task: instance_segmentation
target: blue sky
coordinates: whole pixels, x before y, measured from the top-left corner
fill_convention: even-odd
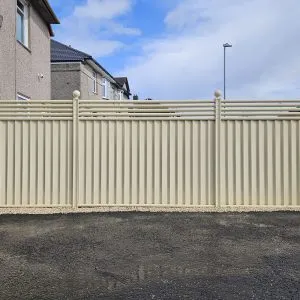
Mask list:
[[[50,0],[51,5],[61,21],[61,25],[55,26],[55,39],[92,55],[108,70],[115,76],[127,76],[133,91],[143,98],[150,97],[156,99],[211,99],[215,88],[223,89],[223,43],[230,42],[234,47],[227,50],[227,97],[233,99],[300,99],[300,24],[299,20],[300,0],[143,0]]]

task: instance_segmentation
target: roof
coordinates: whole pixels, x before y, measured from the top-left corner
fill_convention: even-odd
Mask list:
[[[129,96],[130,94],[130,89],[128,79],[127,77],[115,77],[116,82],[117,82],[120,87],[123,87],[125,83]]]
[[[52,9],[48,1],[46,0],[31,0],[32,5],[33,5],[44,21],[47,23],[51,36],[54,36],[53,29],[52,31],[51,24],[60,24],[60,22],[59,20]]]
[[[82,61],[82,62],[87,59],[92,59],[92,56],[89,55],[85,53],[75,49],[71,47],[56,41],[52,39],[51,42],[51,62],[71,62]]]
[[[113,79],[115,78],[104,68],[90,55],[84,52],[78,50],[66,45],[52,39],[51,42],[51,62],[84,62],[88,60],[90,60],[94,63],[107,74]]]
[[[90,55],[84,52],[78,50],[66,45],[52,39],[51,40],[51,62],[55,63],[56,62],[84,62],[89,60],[93,62],[95,64],[107,74],[114,80],[115,80],[115,85],[119,88],[123,90],[123,86],[125,82],[127,85],[127,92],[125,89],[124,92],[129,96],[130,96],[130,92],[128,83],[128,79],[125,77],[115,78],[103,67]]]
[[[115,77],[115,79],[119,85],[123,86],[127,81],[127,77]]]

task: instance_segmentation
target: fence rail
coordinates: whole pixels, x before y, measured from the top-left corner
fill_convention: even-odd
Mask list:
[[[79,100],[79,94],[74,92],[74,99],[67,101],[0,101],[0,207],[86,207],[90,206],[167,207],[243,207],[263,210],[272,207],[281,208],[300,208],[300,101],[223,101],[217,92],[214,101],[93,101]]]

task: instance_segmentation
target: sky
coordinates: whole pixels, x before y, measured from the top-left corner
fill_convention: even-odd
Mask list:
[[[300,0],[66,0],[48,0],[62,23],[54,27],[55,39],[91,55],[114,76],[124,76],[128,77],[132,92],[138,94],[140,99],[150,98],[158,100],[212,99],[215,89],[223,90],[223,63],[224,59],[223,44],[229,42],[234,47],[226,49],[226,99],[266,100],[271,99],[300,99]]]

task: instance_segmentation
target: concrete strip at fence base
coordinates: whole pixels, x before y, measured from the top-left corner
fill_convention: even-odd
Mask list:
[[[188,212],[192,213],[199,212],[199,213],[204,212],[218,213],[229,212],[260,212],[291,211],[295,211],[300,212],[300,206],[296,207],[272,207],[268,206],[264,207],[253,207],[247,206],[232,207],[232,206],[216,208],[217,207],[163,207],[155,206],[151,207],[147,206],[148,207],[110,206],[105,207],[87,207],[75,209],[69,207],[53,208],[47,208],[43,207],[39,208],[0,208],[0,215],[13,214],[43,215],[52,214],[62,214],[85,213],[98,213],[121,212],[160,212],[181,213]]]

